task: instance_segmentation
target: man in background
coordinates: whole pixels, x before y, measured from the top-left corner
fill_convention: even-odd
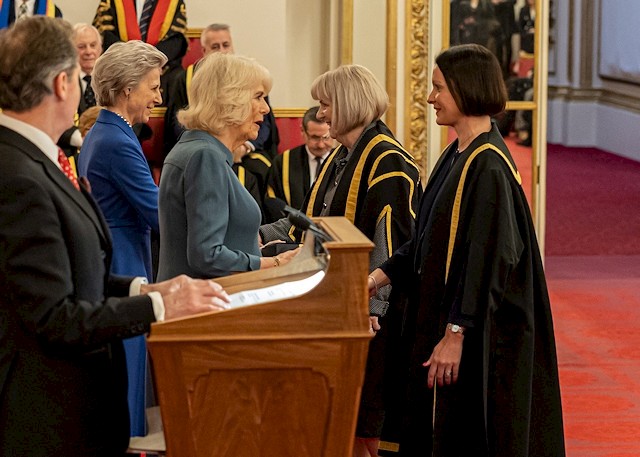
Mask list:
[[[234,170],[244,186],[252,195],[260,207],[263,217],[263,223],[271,222],[275,219],[265,211],[264,200],[267,190],[267,182],[271,161],[277,154],[277,147],[279,139],[275,118],[269,104],[269,111],[260,127],[256,140],[247,141],[232,152],[234,157]],[[166,157],[178,140],[184,128],[177,120],[177,113],[188,105],[189,101],[187,91],[194,73],[197,69],[197,61],[168,83],[167,90],[169,94],[165,116],[164,143]],[[200,40],[203,57],[213,52],[235,53],[229,25],[215,23],[208,26],[202,31]],[[270,101],[266,96],[267,105]]]
[[[99,32],[96,28],[89,24],[79,23],[74,26],[73,31],[73,40],[77,50],[79,58],[80,70],[78,83],[81,91],[81,95],[77,112],[79,117],[86,109],[96,106],[96,100],[94,92],[91,85],[91,75],[96,61],[102,52],[102,38]],[[69,159],[75,174],[77,156],[82,145],[82,134],[75,125],[64,131],[59,140],[58,144],[63,150]]]
[[[175,77],[174,73],[182,71],[182,59],[188,50],[188,41],[186,37],[187,23],[186,8],[183,0],[172,1],[168,0],[101,0],[92,24],[102,33],[104,51],[113,43],[120,41],[141,40],[154,46],[166,55],[168,59],[161,76],[161,89],[163,101],[163,107],[168,102],[169,92],[167,85]]]
[[[124,456],[129,443],[129,418],[127,404],[127,377],[122,339],[148,332],[153,322],[222,309],[228,298],[220,286],[212,281],[196,280],[183,276],[153,285],[145,284],[142,278],[109,276],[112,248],[108,227],[89,193],[87,183],[78,181],[71,172],[67,159],[56,145],[59,136],[73,121],[80,97],[78,56],[73,42],[71,26],[65,21],[39,16],[18,21],[13,27],[0,31],[0,209],[0,388],[0,455],[40,457],[103,457]]]
[[[82,114],[86,109],[96,105],[95,95],[91,86],[91,77],[95,63],[102,53],[102,37],[96,27],[88,24],[81,23],[74,26],[73,37],[74,43],[78,52],[80,68],[80,76],[79,80],[82,92],[78,108],[78,115]]]
[[[201,34],[201,47],[203,56],[204,56],[211,52],[234,53],[234,49],[229,26],[225,24],[211,24],[205,28]]]
[[[301,131],[306,143],[285,151],[274,159],[270,171],[268,183],[268,196],[282,199],[290,206],[297,209],[302,207],[306,194],[317,177],[324,161],[330,153],[334,142],[329,133],[329,126],[326,122],[317,120],[318,107],[316,106],[306,111],[303,117]]]

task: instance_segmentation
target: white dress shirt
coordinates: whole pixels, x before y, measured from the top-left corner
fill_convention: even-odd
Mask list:
[[[27,9],[26,17],[30,17],[34,15],[35,5],[35,0],[28,0],[26,1]],[[18,19],[21,5],[24,3],[23,0],[16,0],[14,1],[15,13],[15,18]]]

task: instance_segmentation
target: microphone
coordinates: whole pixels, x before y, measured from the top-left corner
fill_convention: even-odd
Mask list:
[[[305,231],[309,230],[317,237],[327,241],[332,240],[332,237],[322,230],[305,214],[301,211],[287,205],[286,202],[278,198],[267,198],[264,202],[265,205],[272,214],[280,214],[285,215],[292,225],[301,230]]]

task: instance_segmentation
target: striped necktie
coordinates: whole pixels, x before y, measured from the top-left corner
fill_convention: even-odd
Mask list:
[[[27,0],[22,0],[22,2],[20,6],[19,7],[18,14],[16,20],[16,22],[23,19],[28,17],[28,11]]]
[[[146,41],[151,18],[155,0],[145,0],[140,18],[139,26],[140,30],[141,36],[142,41]]]

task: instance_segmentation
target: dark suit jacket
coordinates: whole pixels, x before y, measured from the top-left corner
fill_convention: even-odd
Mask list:
[[[123,454],[128,444],[129,431],[126,392],[126,372],[121,339],[145,333],[155,319],[150,298],[146,296],[127,297],[131,278],[109,276],[111,245],[109,232],[92,198],[85,192],[78,192],[60,170],[30,140],[0,125],[0,455],[59,456],[110,456]]]
[[[71,136],[79,129],[74,124],[62,134],[57,144],[65,153],[69,157],[73,157],[76,161],[79,152],[77,147],[71,145]],[[84,92],[81,82],[79,78],[78,82],[80,89],[81,94],[78,109],[77,114],[80,115],[86,110],[90,107],[84,100]]]

